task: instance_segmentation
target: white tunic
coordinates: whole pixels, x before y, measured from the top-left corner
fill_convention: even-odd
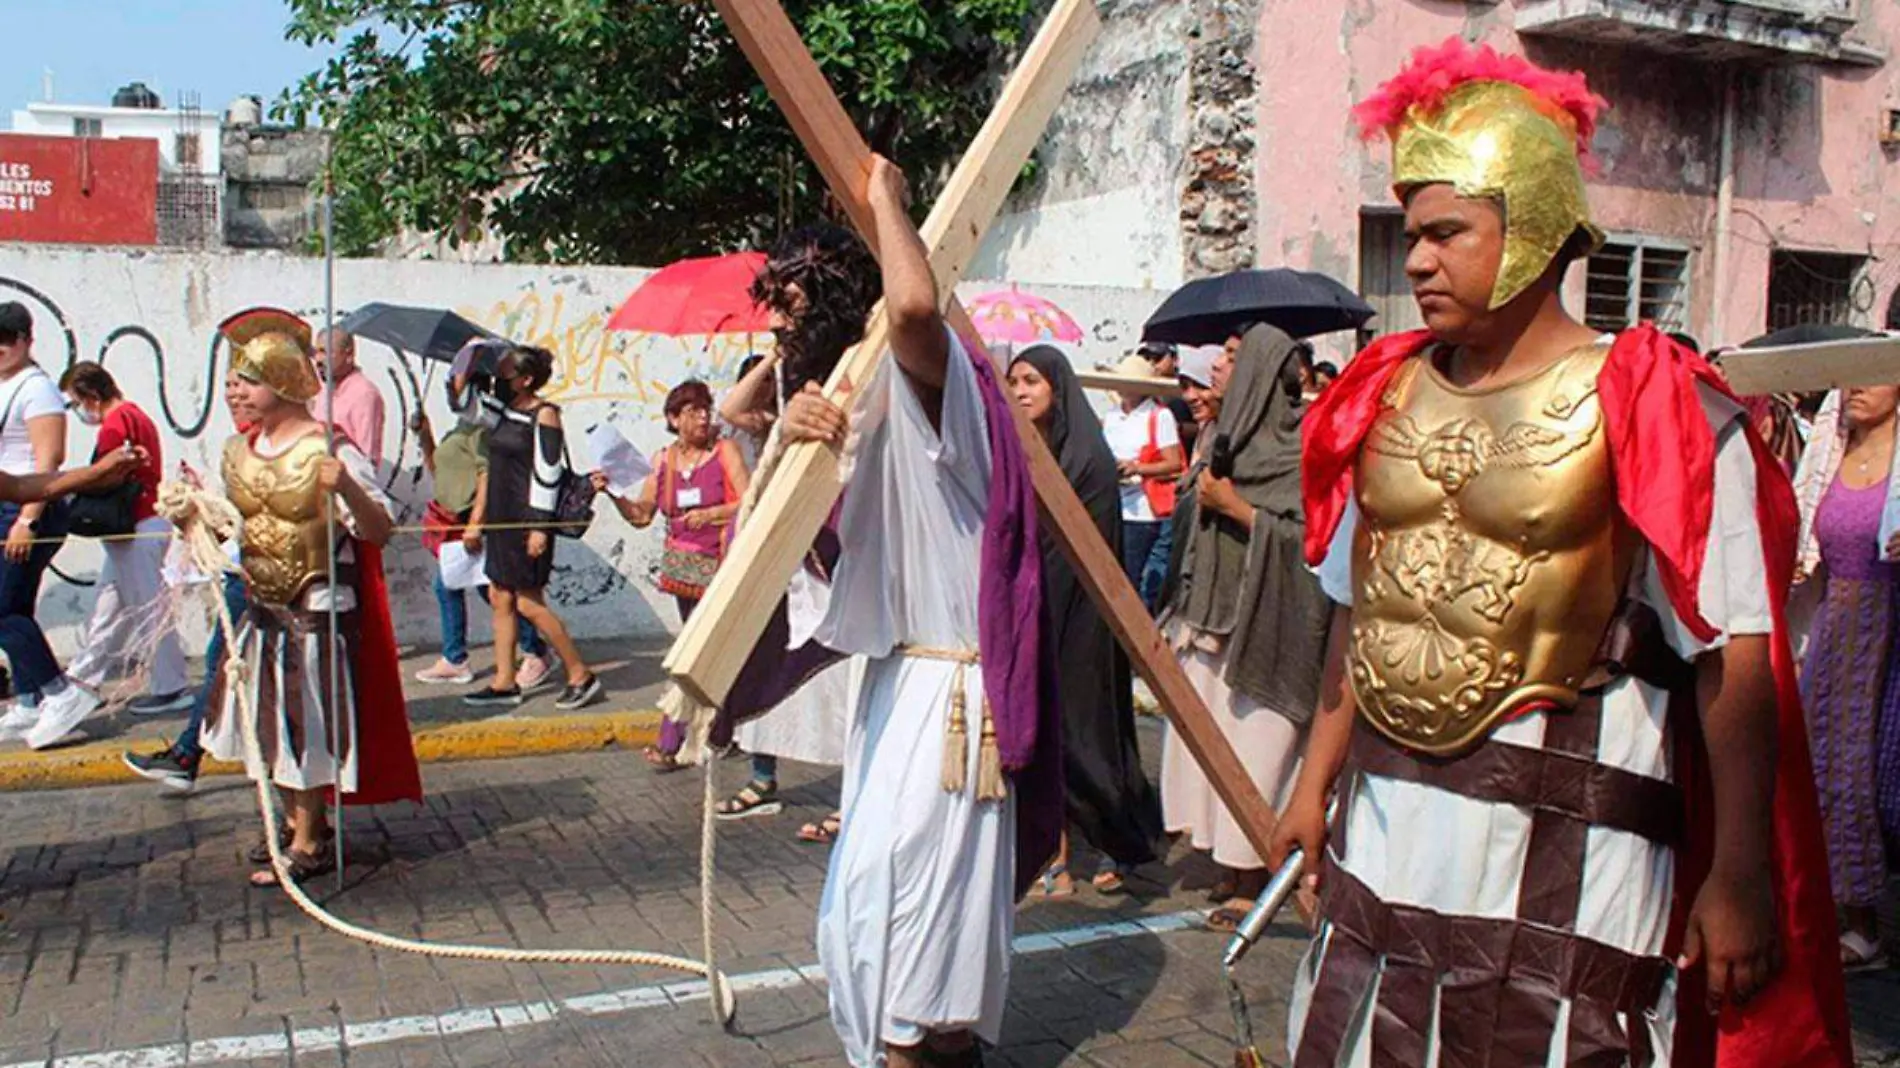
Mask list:
[[[1334,859],[1384,902],[1426,908],[1445,914],[1508,920],[1516,917],[1533,817],[1525,808],[1467,798],[1433,786],[1363,775],[1346,820],[1347,853]],[[1686,660],[1725,645],[1731,635],[1770,634],[1772,626],[1756,501],[1756,468],[1735,404],[1704,390],[1703,407],[1717,438],[1715,510],[1699,590],[1699,611],[1720,633],[1711,644],[1698,643],[1673,609],[1647,550],[1631,578],[1631,595],[1657,611],[1670,646]],[[1670,916],[1674,858],[1669,848],[1630,832],[1595,825],[1588,830],[1576,934],[1643,957],[1662,954]],[[1659,780],[1672,778],[1667,694],[1641,681],[1626,676],[1604,690],[1597,761]],[[1352,603],[1350,548],[1359,513],[1350,507],[1317,574],[1331,599],[1346,606]],[[1297,1051],[1329,931],[1323,927],[1296,974],[1289,1015],[1289,1049]],[[1658,1066],[1670,1064],[1676,1013],[1674,982],[1670,982],[1646,1022],[1624,1019],[1625,1026],[1646,1027]],[[1535,712],[1512,720],[1490,734],[1493,741],[1539,749],[1543,743],[1547,715]],[[1340,1051],[1340,1065],[1354,1068],[1370,1066],[1372,1013],[1357,1013]],[[1569,1009],[1566,1001],[1559,1014],[1548,1068],[1563,1068]],[[1363,1002],[1377,997],[1376,977]]]
[[[832,649],[869,658],[847,745],[843,791],[843,830],[834,850],[819,913],[817,949],[829,983],[831,1014],[852,1066],[881,1064],[883,1045],[915,1045],[930,1031],[972,1030],[992,1043],[1000,1037],[1013,917],[1014,835],[1013,802],[977,802],[971,792],[946,793],[940,781],[951,686],[961,677],[969,716],[983,708],[981,667],[900,655],[899,645],[976,651],[981,544],[990,480],[988,429],[973,366],[953,335],[939,433],[907,377],[889,363],[867,387],[855,425],[855,460],[840,519],[842,553],[818,638]],[[977,782],[978,745],[969,744],[968,782]]]

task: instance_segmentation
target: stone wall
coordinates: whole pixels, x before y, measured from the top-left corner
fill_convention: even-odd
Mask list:
[[[1181,162],[1188,140],[1187,74],[1192,14],[1184,0],[1101,0],[1104,28],[1091,48],[1039,148],[1037,177],[1013,197],[982,247],[973,267],[977,273],[1031,283],[1172,288],[1182,280],[1183,253],[1179,219]]]
[[[326,136],[320,130],[259,126],[227,126],[223,132],[225,195],[224,233],[226,246],[242,249],[292,249],[300,246],[320,222],[313,188],[323,172]]]
[[[229,357],[214,331],[232,313],[263,303],[286,307],[320,322],[323,314],[323,261],[265,253],[155,253],[141,250],[0,245],[0,299],[25,302],[36,320],[36,359],[55,374],[74,360],[100,360],[159,425],[168,475],[182,461],[209,472],[232,428],[218,389]],[[769,338],[682,339],[605,331],[608,316],[650,272],[626,268],[560,268],[381,260],[342,260],[334,283],[340,315],[369,300],[452,308],[504,335],[551,349],[558,358],[548,395],[563,406],[575,434],[609,422],[642,450],[656,451],[669,441],[660,407],[668,388],[691,376],[721,390],[731,383],[740,360]],[[580,636],[661,637],[677,625],[673,606],[651,582],[662,547],[658,530],[634,531],[606,506],[583,541],[560,541],[550,597]],[[429,492],[407,420],[421,403],[440,427],[448,420],[439,366],[426,367],[379,344],[359,345],[359,362],[387,399],[386,485],[401,507],[398,523],[416,523]],[[1076,357],[1083,364],[1111,363],[1127,349],[1161,297],[1154,291],[1023,286],[1068,311],[1086,331]],[[401,640],[428,647],[439,640],[428,556],[410,532],[393,544],[391,585]],[[61,655],[70,653],[93,599],[91,590],[49,579],[40,612]],[[95,543],[75,541],[62,550],[57,566],[81,580],[95,575],[100,561]],[[68,456],[90,456],[92,433],[72,420]],[[976,280],[960,291],[966,300],[1000,285]],[[582,443],[573,450],[577,467],[593,462]]]
[[[1190,137],[1183,160],[1183,190],[1180,207],[1186,278],[1222,274],[1255,264],[1257,211],[1254,163],[1257,92],[1254,48],[1260,0],[1194,0],[1195,27],[1190,38],[1188,80],[1190,117],[1187,127]]]

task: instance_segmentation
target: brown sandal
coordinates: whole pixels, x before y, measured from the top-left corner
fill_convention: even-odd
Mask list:
[[[679,760],[676,754],[669,754],[654,746],[650,745],[643,748],[642,755],[655,774],[665,774],[681,770],[688,765]]]
[[[285,852],[289,877],[292,881],[300,884],[314,878],[337,871],[334,853],[326,848],[313,854],[292,849]],[[257,887],[266,887],[280,885],[277,870],[273,867],[252,873],[250,884]]]
[[[273,861],[267,838],[260,834],[259,841],[246,853],[246,858],[252,865],[268,867]],[[279,826],[279,849],[288,853],[293,839],[293,831],[287,826]],[[335,833],[331,827],[325,831],[321,838],[323,849],[327,851],[333,848]]]
[[[1217,933],[1230,934],[1236,932],[1254,907],[1254,902],[1236,898],[1216,909],[1207,916],[1205,923],[1207,929]]]
[[[816,823],[803,824],[797,833],[798,840],[812,844],[829,845],[835,842],[842,829],[841,813],[832,813]]]

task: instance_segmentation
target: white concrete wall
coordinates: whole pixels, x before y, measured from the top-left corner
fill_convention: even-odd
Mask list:
[[[74,118],[101,119],[102,137],[117,139],[152,139],[158,141],[161,170],[170,171],[177,169],[175,154],[177,134],[186,131],[182,112],[169,109],[144,109],[35,103],[12,112],[12,133],[70,137],[74,135]],[[221,117],[215,112],[201,112],[191,125],[199,135],[201,156],[196,169],[203,174],[215,175],[221,173]]]
[[[180,459],[209,470],[232,428],[218,391],[229,354],[214,344],[217,323],[236,311],[263,303],[285,307],[320,321],[323,313],[323,262],[264,253],[162,253],[123,249],[0,245],[0,300],[21,300],[35,315],[37,360],[55,375],[72,360],[103,359],[129,398],[148,411],[161,428],[168,474]],[[502,334],[551,349],[558,357],[550,395],[568,410],[568,425],[578,431],[609,420],[642,449],[657,450],[668,440],[659,408],[669,386],[694,376],[723,390],[748,350],[746,337],[692,340],[606,333],[606,318],[648,272],[621,268],[572,268],[360,260],[339,263],[335,285],[339,314],[371,300],[454,309]],[[560,541],[551,598],[581,636],[659,637],[678,626],[673,607],[649,580],[660,551],[659,531],[634,532],[607,506],[583,542]],[[399,522],[415,523],[425,496],[417,447],[404,430],[427,374],[418,361],[366,343],[358,357],[388,400],[385,457],[394,464],[392,490],[405,507]],[[1055,302],[1075,318],[1087,334],[1076,358],[1086,364],[1114,362],[1137,342],[1140,324],[1165,295],[1151,291],[1025,286],[1025,291]],[[395,616],[402,641],[427,646],[440,640],[427,555],[410,535],[391,554]],[[92,593],[53,579],[42,598],[41,617],[62,655],[71,652]],[[62,551],[56,565],[77,578],[91,577],[99,562],[95,544],[75,541]],[[425,400],[438,427],[448,419],[438,372]],[[69,451],[76,460],[90,455],[91,432],[72,421]],[[973,281],[961,290],[966,299],[1000,284]],[[576,465],[592,464],[582,447],[574,455]]]
[[[978,253],[972,273],[1038,284],[1172,289],[1183,281],[1182,172],[1189,138],[1188,49],[1194,14],[1185,0],[1103,0],[1104,29],[1090,49],[1038,149],[1039,176],[1013,197]]]

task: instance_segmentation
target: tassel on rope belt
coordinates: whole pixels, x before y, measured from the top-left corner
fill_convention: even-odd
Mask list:
[[[895,647],[894,655],[910,659],[950,662],[956,665],[947,715],[941,777],[942,787],[947,792],[962,794],[968,786],[967,754],[969,730],[965,692],[966,668],[980,665],[980,654],[977,650],[909,645]],[[1002,801],[1007,796],[991,705],[986,695],[982,702],[979,769],[975,796],[978,801]]]

